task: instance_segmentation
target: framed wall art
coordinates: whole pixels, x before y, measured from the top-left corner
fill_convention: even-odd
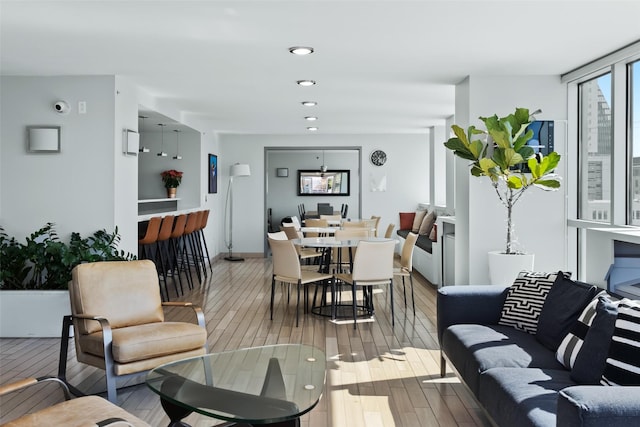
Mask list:
[[[209,181],[208,190],[208,194],[213,194],[217,193],[217,176],[218,166],[217,155],[209,154],[208,157],[208,183]]]

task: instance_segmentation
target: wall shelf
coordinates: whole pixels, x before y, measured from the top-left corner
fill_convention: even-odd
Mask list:
[[[139,215],[168,212],[175,211],[178,209],[178,204],[179,198],[159,198],[157,199],[144,199],[138,200],[138,215]]]

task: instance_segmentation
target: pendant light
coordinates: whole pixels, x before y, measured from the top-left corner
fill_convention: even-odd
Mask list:
[[[174,156],[173,157],[174,160],[182,160],[182,156],[179,153],[179,133],[182,131],[178,129],[174,129],[174,131],[176,134],[176,155]]]
[[[326,173],[328,168],[327,167],[325,164],[325,152],[323,149],[322,153],[323,161],[322,160],[322,165],[320,166],[320,170],[322,174]],[[322,175],[320,176],[325,176],[323,175]]]
[[[158,155],[156,156],[163,157],[167,157],[167,153],[165,152],[164,151],[164,128],[166,125],[167,124],[162,124],[160,123],[157,125],[161,127],[162,147],[160,152],[156,154]]]
[[[140,143],[139,152],[142,153],[146,153],[151,152],[149,148],[144,146],[143,141],[144,121],[149,116],[139,116],[139,117],[142,121],[142,123],[138,130],[139,130],[140,139]]]

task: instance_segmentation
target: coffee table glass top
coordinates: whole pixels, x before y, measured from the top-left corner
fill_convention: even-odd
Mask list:
[[[324,389],[326,366],[326,357],[322,351],[312,346],[293,344],[286,344],[251,348],[219,353],[214,353],[165,364],[149,372],[146,381],[147,385],[165,401],[214,418],[231,421],[250,423],[272,423],[294,419],[309,411],[318,403]]]

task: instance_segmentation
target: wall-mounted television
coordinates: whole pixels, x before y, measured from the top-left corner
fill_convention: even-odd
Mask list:
[[[350,170],[327,170],[325,173],[317,170],[298,170],[298,196],[350,196]]]

